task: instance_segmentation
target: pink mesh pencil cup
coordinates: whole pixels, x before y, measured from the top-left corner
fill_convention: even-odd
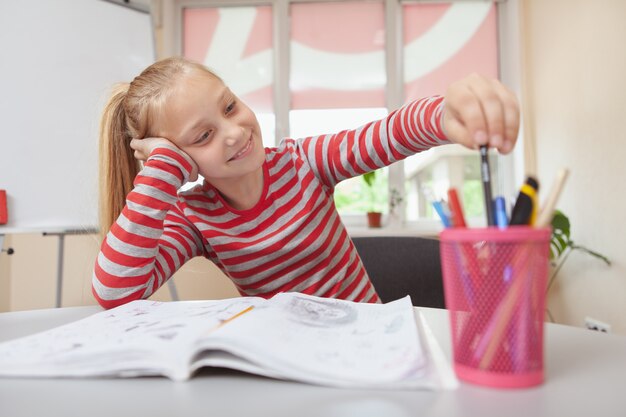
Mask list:
[[[541,384],[544,379],[543,352],[543,336],[546,286],[548,273],[550,228],[539,229],[526,226],[512,226],[505,229],[491,227],[474,229],[460,228],[445,229],[440,236],[441,256],[446,306],[450,314],[453,350],[454,368],[459,379],[476,384],[504,388],[520,388]]]

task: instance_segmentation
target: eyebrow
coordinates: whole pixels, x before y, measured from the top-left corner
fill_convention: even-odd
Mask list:
[[[188,136],[200,126],[205,123],[205,119],[201,118],[194,123],[181,137],[184,138],[183,142],[193,141],[195,138],[188,139]],[[219,106],[222,103],[227,95],[232,94],[232,93],[228,87],[224,87],[220,96],[217,102]]]

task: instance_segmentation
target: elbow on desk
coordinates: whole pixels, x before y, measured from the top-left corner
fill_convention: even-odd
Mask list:
[[[144,284],[138,287],[125,287],[109,286],[104,284],[98,275],[98,269],[97,267],[92,276],[92,294],[99,305],[106,309],[111,309],[135,300],[142,299],[146,293]]]
[[[137,291],[126,296],[121,298],[109,298],[107,292],[102,293],[95,289],[97,288],[92,284],[92,293],[99,305],[105,309],[111,309],[135,300],[142,299],[142,295],[144,291]]]

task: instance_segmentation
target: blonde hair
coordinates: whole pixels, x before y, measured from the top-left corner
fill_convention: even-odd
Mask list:
[[[219,79],[215,74],[202,65],[179,57],[172,57],[157,62],[148,67],[130,83],[120,84],[114,87],[110,98],[104,109],[100,123],[99,166],[100,188],[100,230],[102,235],[106,234],[123,209],[127,194],[132,190],[134,179],[141,169],[139,161],[134,158],[134,152],[130,147],[130,139],[148,137],[154,134],[151,130],[154,122],[161,113],[180,76],[194,72],[206,74]]]

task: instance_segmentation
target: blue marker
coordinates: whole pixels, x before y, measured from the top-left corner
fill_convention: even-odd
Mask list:
[[[506,228],[508,225],[508,220],[506,210],[505,200],[503,196],[498,196],[495,200],[495,211],[496,225],[500,228]]]
[[[433,201],[432,203],[433,207],[439,216],[445,228],[449,228],[451,226],[451,222],[450,221],[449,216],[446,212],[446,209],[441,201]]]

